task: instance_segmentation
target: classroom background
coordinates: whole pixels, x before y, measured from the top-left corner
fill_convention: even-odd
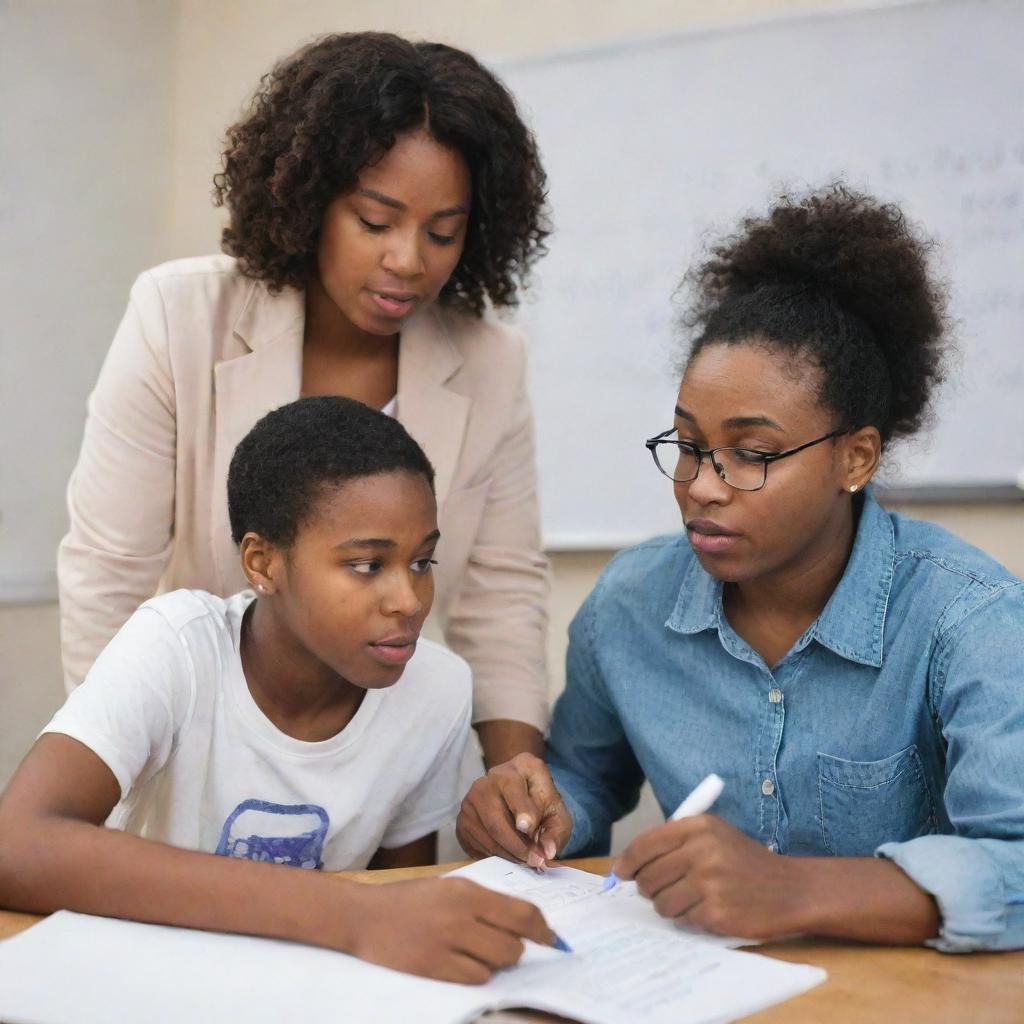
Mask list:
[[[323,32],[376,29],[441,40],[470,50],[499,71],[531,58],[707,29],[903,5],[897,0],[629,0],[432,0],[89,0],[4,0],[0,5],[0,89],[6,121],[0,143],[0,223],[4,256],[0,270],[0,307],[4,312],[0,382],[0,785],[4,785],[37,733],[63,699],[53,563],[40,570],[36,552],[54,552],[65,527],[64,488],[78,452],[87,398],[138,272],[163,260],[218,251],[221,214],[210,202],[211,177],[218,168],[222,132],[238,115],[263,71],[303,42]],[[1019,502],[974,499],[916,502],[905,511],[938,522],[1024,576],[1024,506]],[[551,553],[554,579],[549,646],[551,699],[562,689],[566,627],[616,546],[607,542],[599,546],[562,545]],[[658,815],[648,794],[635,814],[616,830],[615,849]],[[913,75],[914,52],[906,53],[906,74]]]

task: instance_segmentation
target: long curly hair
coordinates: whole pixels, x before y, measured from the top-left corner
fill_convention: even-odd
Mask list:
[[[929,257],[933,243],[912,227],[898,207],[837,184],[803,196],[782,196],[766,217],[744,219],[739,233],[720,242],[684,282],[696,291],[694,304],[682,322],[694,333],[689,359],[711,343],[761,342],[809,359],[820,371],[820,400],[838,417],[837,430],[875,425],[884,441],[916,433],[925,421],[933,390],[943,377],[942,361],[947,323],[945,291],[929,272]]]
[[[286,286],[303,288],[316,272],[316,255],[324,211],[331,200],[355,187],[360,170],[381,158],[401,134],[424,128],[436,142],[461,154],[472,178],[472,201],[463,254],[437,301],[479,316],[488,297],[495,306],[515,306],[533,263],[546,252],[545,239],[550,232],[546,203],[546,179],[533,135],[523,122],[507,89],[469,54],[441,43],[411,42],[392,34],[365,32],[325,36],[280,62],[262,79],[247,117],[228,128],[222,170],[214,178],[214,203],[229,210],[229,222],[222,234],[223,251],[237,258],[242,273],[266,282],[275,293]]]

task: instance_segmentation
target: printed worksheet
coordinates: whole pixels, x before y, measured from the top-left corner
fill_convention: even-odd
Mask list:
[[[520,1007],[542,1009],[588,1024],[715,1024],[740,1017],[803,992],[825,980],[823,971],[725,947],[726,940],[680,929],[656,916],[651,905],[629,884],[601,893],[602,878],[569,868],[553,868],[541,874],[492,858],[456,873],[537,903],[572,952],[532,946],[517,967],[499,973],[485,986],[464,986],[432,981],[385,969],[336,952],[289,942],[129,922],[61,911],[0,945],[0,1020],[14,1024],[107,1024],[112,1020],[146,1020],[148,1024],[222,1024],[226,1020],[271,1024],[290,1019],[372,1021],[376,1024],[468,1024],[487,1010]]]

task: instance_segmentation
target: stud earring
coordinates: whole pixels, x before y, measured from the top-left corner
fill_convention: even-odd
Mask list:
[[[858,487],[858,485],[851,485],[849,489],[851,493],[853,493],[857,491]]]

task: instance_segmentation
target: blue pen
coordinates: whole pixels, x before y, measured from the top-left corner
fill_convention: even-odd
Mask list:
[[[669,819],[669,821],[677,821],[681,819],[706,813],[713,805],[720,795],[724,788],[724,782],[718,775],[712,773],[705,778],[683,801]],[[615,887],[619,881],[614,872],[610,872],[604,881],[601,892],[606,892]]]
[[[572,948],[560,937],[556,933],[553,948],[563,952],[569,953],[573,952]]]

